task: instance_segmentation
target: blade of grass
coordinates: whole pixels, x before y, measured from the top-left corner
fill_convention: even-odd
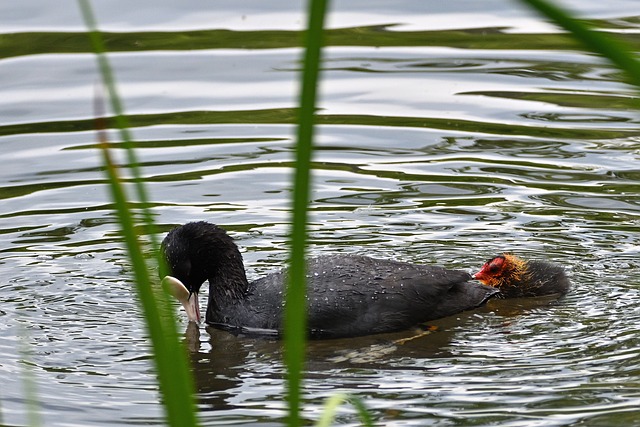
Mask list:
[[[138,159],[134,149],[133,139],[129,131],[129,126],[127,117],[124,113],[123,105],[117,92],[114,76],[106,56],[106,50],[100,33],[97,28],[97,24],[89,0],[78,0],[85,24],[87,26],[91,44],[97,56],[98,64],[103,83],[107,89],[111,106],[114,116],[116,127],[119,131],[122,142],[125,149],[130,170],[134,181],[138,199],[142,208],[142,212],[147,230],[147,235],[151,237],[152,246],[155,248],[159,247],[159,242],[154,227],[153,218],[149,208],[148,198],[141,172]],[[162,263],[161,259],[158,263]]]
[[[194,387],[184,348],[178,340],[178,334],[175,320],[166,293],[154,291],[149,272],[135,226],[134,218],[129,206],[125,190],[117,168],[110,154],[104,123],[101,113],[101,100],[96,95],[96,126],[98,130],[99,142],[110,185],[111,193],[125,240],[133,270],[138,296],[142,307],[152,344],[160,391],[168,422],[172,426],[197,426],[193,396]]]
[[[338,408],[345,403],[350,403],[355,407],[357,411],[363,426],[368,427],[373,427],[373,421],[364,403],[358,398],[354,396],[350,396],[345,393],[338,393],[326,399],[321,417],[316,423],[316,427],[329,427],[333,424]]]
[[[26,342],[27,338],[27,329],[20,324],[18,333],[21,338],[20,342],[19,351],[22,360],[20,362],[23,368],[22,373],[22,380],[27,408],[27,424],[31,427],[35,427],[43,425],[38,397],[37,385],[33,369],[32,354],[29,347]],[[2,423],[1,418],[0,423]]]
[[[159,286],[154,286],[151,280],[148,267],[136,229],[136,225],[118,169],[111,157],[106,134],[106,124],[100,95],[95,96],[96,123],[101,151],[110,186],[111,192],[133,270],[138,296],[144,315],[152,346],[160,391],[168,423],[172,426],[197,426],[196,411],[193,395],[194,387],[184,348],[178,339],[178,333],[172,308],[166,292],[162,292]],[[100,72],[110,95],[116,119],[116,125],[119,129],[124,143],[128,144],[129,165],[135,180],[139,200],[143,206],[144,218],[149,230],[152,226],[152,217],[148,207],[144,185],[139,169],[115,84],[103,47],[100,35],[96,28],[90,5],[87,0],[79,0],[89,31],[91,41],[98,58]],[[151,232],[153,247],[159,254],[156,234]]]
[[[297,426],[301,424],[300,413],[302,371],[304,366],[304,357],[306,338],[306,277],[305,254],[307,227],[307,208],[309,203],[311,158],[313,147],[314,116],[321,54],[322,35],[328,0],[310,0],[307,31],[306,32],[304,61],[297,132],[297,144],[294,181],[290,266],[285,309],[285,326],[284,331],[285,363],[287,367],[287,396],[289,408],[289,426]]]
[[[366,427],[373,427],[373,420],[367,408],[359,397],[351,396],[349,398],[350,403],[355,407],[360,417],[362,424]]]
[[[324,405],[322,413],[316,424],[316,427],[330,427],[334,421],[337,410],[347,399],[348,395],[345,393],[338,393],[333,395],[326,399]]]
[[[591,29],[584,23],[572,17],[570,13],[559,7],[545,0],[519,0],[534,9],[557,25],[569,32],[577,40],[584,44],[586,48],[606,58],[623,72],[625,81],[630,84],[640,88],[640,62],[637,58],[632,47],[620,40],[601,32],[595,31]]]

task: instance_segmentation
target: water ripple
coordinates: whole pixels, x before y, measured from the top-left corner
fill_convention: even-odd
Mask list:
[[[390,10],[341,4],[332,17],[350,24],[329,29],[319,107],[310,220],[310,254],[353,253],[474,270],[494,254],[510,250],[529,258],[552,260],[566,269],[574,288],[564,299],[492,301],[486,307],[434,322],[437,332],[399,345],[393,343],[414,332],[309,343],[304,417],[318,419],[325,397],[344,391],[362,397],[379,425],[488,426],[638,425],[639,390],[640,252],[640,142],[635,95],[601,59],[578,51],[568,38],[519,10],[473,3],[461,14],[456,2],[440,3],[427,17],[416,2],[405,2]],[[0,140],[3,150],[0,226],[0,343],[3,423],[26,424],[25,371],[35,379],[41,417],[50,425],[162,425],[162,412],[148,343],[95,141],[92,102],[97,71],[83,35],[65,9],[14,3],[0,19],[12,32],[3,35],[6,48],[0,58],[0,74],[9,84],[0,91]],[[287,3],[245,14],[211,2],[215,10],[162,7],[152,16],[133,7],[99,9],[111,47],[119,51],[110,55],[139,148],[138,155],[161,233],[182,222],[206,219],[225,226],[241,247],[251,279],[283,265],[287,258],[299,59],[300,12]],[[285,374],[280,343],[190,327],[180,316],[196,380],[202,424],[281,425],[285,418]],[[627,3],[613,0],[604,4],[584,4],[586,18],[608,31],[632,34],[639,25]],[[109,132],[115,160],[127,164],[117,133]],[[339,411],[338,423],[357,424],[355,411],[348,406]],[[220,28],[192,28],[194,16],[220,23]],[[346,352],[360,357],[335,359]]]

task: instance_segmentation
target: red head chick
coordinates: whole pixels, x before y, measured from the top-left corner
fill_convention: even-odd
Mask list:
[[[542,261],[526,261],[507,253],[495,257],[486,262],[478,272],[471,277],[486,285],[498,288],[504,298],[527,297],[555,294],[563,294],[567,292],[570,286],[569,281],[561,267]]]

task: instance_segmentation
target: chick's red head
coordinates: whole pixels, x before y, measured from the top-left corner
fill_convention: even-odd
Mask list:
[[[495,286],[499,283],[501,278],[505,273],[508,263],[507,257],[504,255],[499,255],[486,262],[479,271],[471,277],[486,285]]]

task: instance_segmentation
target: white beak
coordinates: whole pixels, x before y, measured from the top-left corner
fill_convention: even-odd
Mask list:
[[[162,280],[162,286],[177,299],[181,303],[185,310],[189,321],[200,323],[201,319],[198,297],[198,292],[190,293],[181,281],[171,276],[165,276]]]

